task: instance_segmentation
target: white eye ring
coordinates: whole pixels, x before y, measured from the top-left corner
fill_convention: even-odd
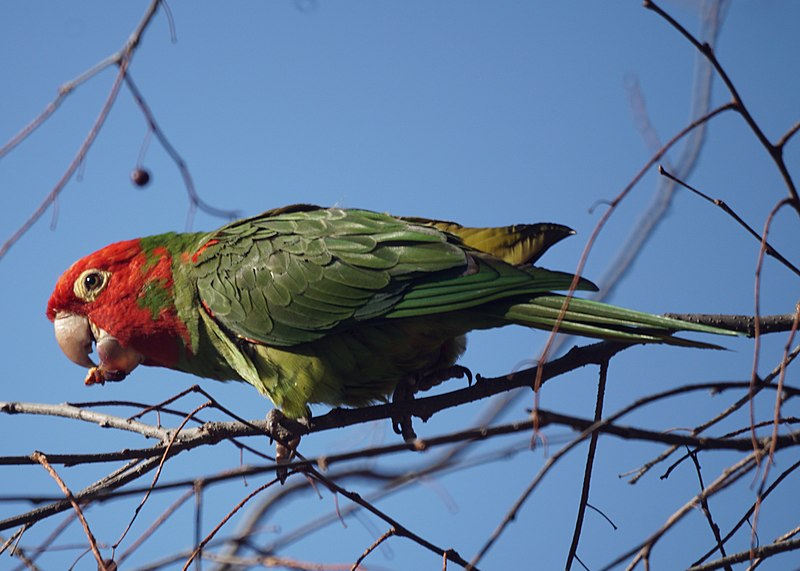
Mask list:
[[[93,301],[107,286],[112,273],[103,270],[95,269],[88,269],[81,273],[74,283],[73,290],[75,294],[79,299],[89,302]]]

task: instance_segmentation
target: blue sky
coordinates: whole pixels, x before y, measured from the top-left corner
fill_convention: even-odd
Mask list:
[[[189,2],[170,2],[177,37],[173,44],[164,11],[154,17],[130,71],[170,141],[187,162],[198,191],[208,203],[247,215],[294,202],[333,204],[486,225],[554,220],[578,231],[540,261],[547,267],[572,271],[604,208],[591,206],[615,197],[652,155],[636,126],[626,86],[638,82],[650,121],[663,142],[688,124],[695,52],[677,32],[636,1],[605,3],[555,2]],[[57,276],[76,259],[116,240],[185,228],[188,203],[179,169],[153,139],[142,161],[154,178],[145,190],[128,182],[148,129],[140,111],[124,88],[96,142],[56,204],[0,261],[5,320],[0,339],[6,366],[0,400],[47,402],[128,399],[157,403],[198,381],[176,372],[139,369],[124,384],[85,388],[82,371],[62,356],[43,311]],[[757,244],[718,209],[680,190],[664,220],[611,301],[650,312],[752,313]],[[59,87],[123,45],[148,3],[69,2],[7,3],[0,11],[0,142],[6,142],[50,102]],[[420,534],[471,557],[545,460],[544,449],[526,450],[527,434],[496,441],[496,446],[518,443],[522,450],[512,458],[421,483],[379,505]],[[793,63],[800,54],[800,4],[775,0],[732,3],[718,45],[719,57],[766,136],[776,140],[797,121],[800,90]],[[633,487],[617,476],[659,454],[661,448],[603,438],[590,500],[620,526],[616,532],[590,512],[578,555],[592,569],[599,568],[640,540],[697,491],[696,474],[686,465],[664,482],[654,473]],[[1,225],[4,239],[23,223],[64,172],[99,111],[116,73],[110,68],[77,89],[47,123],[0,161]],[[771,208],[787,193],[775,167],[739,116],[730,112],[713,120],[691,184],[725,201],[760,232]],[[562,567],[572,530],[584,461],[585,447],[562,461],[486,559],[484,568]],[[644,394],[689,382],[748,379],[752,365],[752,341],[730,340],[726,353],[651,347],[632,348],[612,362],[606,409],[611,412]],[[0,455],[88,451],[147,445],[143,440],[70,421],[0,415]],[[512,328],[473,335],[463,364],[486,376],[503,374],[538,356],[545,334]],[[362,515],[285,551],[297,559],[351,564],[386,526]],[[584,273],[591,278],[602,276],[655,194],[660,177],[650,171],[616,212],[593,249]],[[627,419],[657,429],[689,427],[723,409],[732,395],[672,400]],[[542,407],[587,417],[593,412],[596,369],[574,372],[544,387]],[[699,511],[653,552],[657,568],[682,568],[713,542]],[[387,422],[304,439],[303,452],[308,455],[397,440]],[[762,313],[789,313],[795,308],[797,277],[768,258],[763,271]],[[152,539],[129,560],[132,569],[192,543],[191,509],[187,506],[161,536]],[[219,445],[168,464],[165,481],[238,466],[238,451]],[[437,557],[397,537],[366,562],[378,569],[439,568]],[[54,482],[38,467],[0,468],[1,493],[57,494]],[[243,417],[261,418],[270,405],[246,385],[205,383],[204,387]],[[796,526],[796,498],[785,493],[764,504],[759,531],[763,543]],[[313,493],[276,513],[268,540],[335,506],[329,493],[319,500]],[[113,542],[124,527],[113,514],[129,514],[136,502],[97,505],[86,514],[105,542]],[[417,428],[421,436],[435,436],[472,425],[487,403],[438,416]],[[245,488],[239,481],[208,495],[204,523],[209,528],[260,481]],[[754,498],[747,478],[712,506],[723,527],[735,521]],[[769,239],[786,257],[798,260],[795,214],[785,208],[778,216]],[[694,1],[664,2],[665,8],[692,31],[700,29]],[[769,371],[779,359],[786,337],[777,336],[765,341],[759,372]],[[60,468],[74,490],[102,475],[97,468]],[[41,558],[43,568],[65,568],[80,551],[64,550]],[[707,482],[734,458],[710,454],[703,465]],[[55,525],[44,521],[25,533],[23,545],[36,545]],[[140,518],[139,534],[171,500],[158,497]],[[533,400],[527,395],[519,399],[505,419],[523,419]],[[210,230],[225,222],[199,211],[192,228]],[[414,466],[422,459],[407,453],[385,460],[390,467]],[[797,173],[800,145],[796,140],[786,147],[786,162]],[[790,554],[763,568],[797,568],[800,559]],[[73,526],[62,543],[86,543],[80,528]],[[564,428],[547,432],[554,447],[571,436]],[[721,83],[714,83],[715,106],[730,98]],[[0,504],[0,517],[23,510],[20,504]],[[769,415],[771,397],[759,402],[758,413]],[[370,485],[353,481],[350,488],[367,495]],[[94,568],[87,556],[75,568]],[[734,549],[749,545],[746,531]]]

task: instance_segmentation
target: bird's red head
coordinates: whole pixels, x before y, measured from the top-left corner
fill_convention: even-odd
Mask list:
[[[47,317],[54,322],[57,340],[64,353],[77,364],[92,369],[86,383],[120,380],[140,363],[173,367],[178,359],[180,348],[188,341],[185,327],[177,317],[173,293],[174,284],[172,258],[166,247],[148,243],[147,248],[143,247],[144,240],[137,239],[115,243],[93,253],[74,263],[59,279],[47,305]],[[96,343],[96,352],[101,364],[97,368],[88,355],[92,350],[92,343]]]

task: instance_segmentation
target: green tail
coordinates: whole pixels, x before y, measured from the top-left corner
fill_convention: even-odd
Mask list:
[[[715,327],[688,322],[623,308],[596,301],[573,297],[559,325],[559,332],[617,341],[639,343],[664,343],[672,345],[701,348],[723,349],[718,345],[676,337],[672,334],[681,331],[686,331],[735,336],[735,332]],[[524,303],[499,302],[476,308],[472,311],[520,325],[542,329],[551,329],[555,326],[566,297],[555,293],[535,297]]]

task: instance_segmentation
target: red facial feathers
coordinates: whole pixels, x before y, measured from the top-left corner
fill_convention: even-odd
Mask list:
[[[47,316],[52,322],[58,311],[86,316],[95,325],[111,334],[124,346],[130,346],[146,357],[145,364],[170,367],[177,363],[184,348],[190,347],[189,333],[183,321],[179,318],[174,304],[173,289],[172,257],[164,246],[158,246],[146,253],[142,248],[141,241],[137,239],[114,243],[74,263],[59,279],[47,306]],[[110,272],[107,285],[93,301],[85,301],[77,297],[74,291],[75,280],[88,268]]]

